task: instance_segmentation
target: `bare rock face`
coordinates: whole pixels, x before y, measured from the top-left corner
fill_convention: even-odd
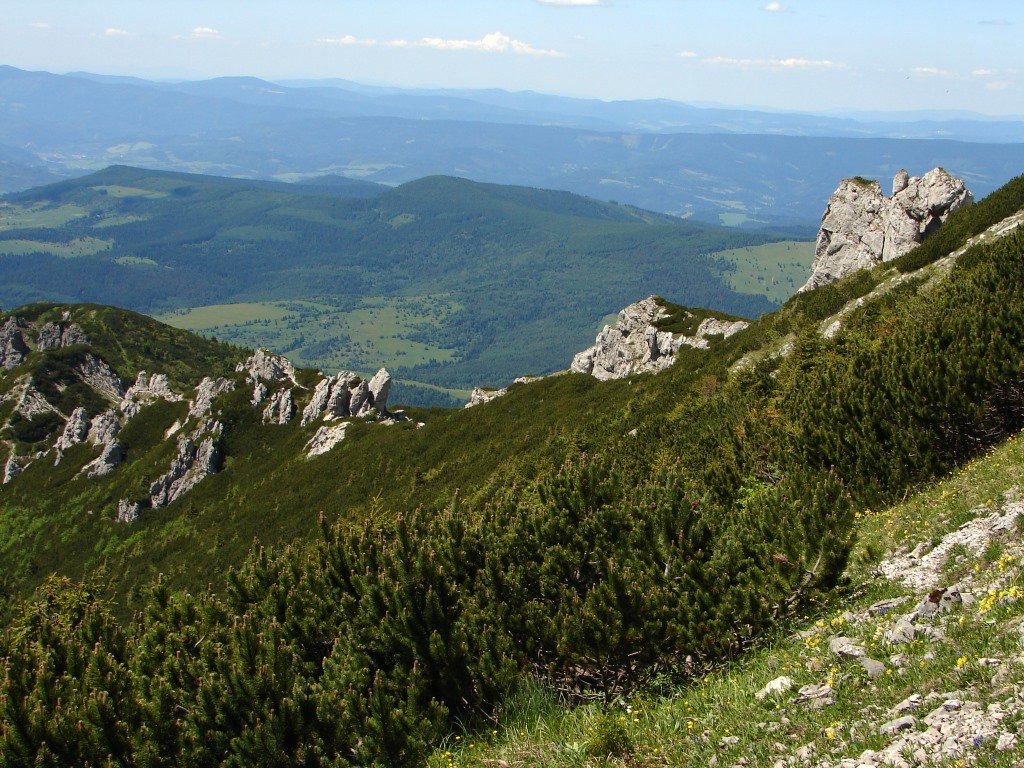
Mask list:
[[[470,400],[464,407],[469,408],[484,404],[504,395],[508,392],[507,388],[495,389],[488,389],[477,387],[472,390]]]
[[[70,415],[61,434],[55,444],[58,454],[57,463],[59,463],[60,453],[67,450],[73,446],[84,442],[89,430],[89,424],[84,407],[77,407]]]
[[[285,424],[291,420],[294,415],[295,409],[291,389],[284,389],[275,393],[271,398],[269,403],[263,412],[263,422],[266,424]]]
[[[951,212],[972,202],[973,198],[963,181],[952,176],[942,169],[936,168],[919,177],[912,177],[903,169],[894,177],[892,198],[884,196],[879,183],[859,178],[843,180],[828,201],[817,239],[811,277],[800,290],[807,291],[828,284],[855,272],[906,254],[946,220]]]
[[[118,466],[123,462],[125,455],[124,446],[116,440],[103,445],[103,449],[100,456],[85,466],[82,471],[90,478],[101,477],[111,473]]]
[[[117,505],[117,509],[115,518],[116,522],[123,523],[133,523],[138,519],[141,509],[141,505],[137,502],[132,502],[126,499],[120,499]]]
[[[392,381],[391,375],[385,368],[381,368],[370,380],[368,385],[370,394],[370,398],[372,405],[382,417],[387,414],[387,401],[389,394]]]
[[[390,374],[382,367],[369,381],[361,380],[353,373],[345,371],[320,380],[314,390],[313,397],[303,410],[301,422],[303,426],[322,416],[327,419],[350,417],[369,417],[374,411],[381,416],[387,416],[387,401],[392,380]]]
[[[257,350],[246,361],[236,366],[236,372],[246,372],[248,379],[255,384],[262,381],[273,382],[288,379],[295,383],[295,372],[294,367],[290,361],[263,348]]]
[[[11,316],[0,328],[0,368],[9,370],[20,364],[29,350],[21,330],[24,326],[24,322],[19,318]]]
[[[87,437],[89,443],[96,446],[112,444],[120,430],[121,426],[116,414],[113,410],[109,410],[94,417],[90,422]]]
[[[64,327],[55,323],[47,323],[40,328],[37,338],[37,350],[42,351],[66,347],[79,344],[88,344],[88,340],[81,327],[73,323]]]
[[[77,368],[78,373],[87,384],[112,402],[118,402],[124,397],[125,393],[123,384],[118,376],[106,362],[90,354],[86,356]]]
[[[622,378],[637,373],[658,372],[673,364],[676,352],[684,346],[705,349],[709,347],[709,337],[717,335],[727,337],[749,326],[745,321],[725,321],[714,318],[703,319],[693,337],[659,330],[654,323],[670,315],[654,296],[628,306],[620,311],[615,326],[606,326],[597,336],[595,345],[577,354],[571,364],[571,371],[589,374],[600,380]]]
[[[321,426],[307,444],[306,447],[307,458],[311,458],[317,456],[327,453],[343,440],[347,429],[348,429],[350,422],[344,422],[339,424],[331,426]]]
[[[215,380],[209,377],[205,377],[198,386],[188,414],[189,418],[204,418],[211,412],[213,400],[219,395],[234,390],[234,382],[222,377]]]
[[[12,454],[5,463],[3,473],[0,484],[4,484],[5,485],[9,483],[25,469]]]
[[[204,479],[218,470],[220,461],[220,435],[223,426],[218,422],[202,423],[191,435],[179,438],[177,455],[172,461],[170,469],[150,486],[150,502],[153,509],[166,506],[189,491]]]
[[[182,400],[182,397],[170,389],[168,378],[165,374],[154,374],[150,375],[144,371],[140,371],[134,384],[128,388],[120,404],[120,410],[129,419],[134,417],[140,411],[143,406],[153,402],[158,399],[162,399],[174,402]]]

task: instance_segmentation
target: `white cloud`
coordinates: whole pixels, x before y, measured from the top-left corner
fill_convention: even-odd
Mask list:
[[[953,73],[947,70],[940,68],[928,66],[919,66],[911,69],[911,72],[915,74],[922,75],[946,77],[951,77]]]
[[[108,37],[120,37],[127,36],[131,33],[123,29],[111,27],[105,30],[104,35]]]
[[[189,35],[190,39],[205,40],[217,40],[222,39],[221,33],[215,29],[207,27],[194,27]]]
[[[1014,22],[1010,20],[1001,18],[993,19],[979,21],[979,24],[989,26],[993,26],[1004,27],[1013,26]]]
[[[595,6],[599,6],[604,4],[603,0],[536,0],[544,5],[561,6],[574,7]]]
[[[995,73],[991,70],[987,69],[976,69],[971,71],[971,75],[977,77],[985,77],[993,75]]]
[[[816,60],[797,57],[762,59],[742,58],[719,56],[712,56],[701,59],[702,63],[716,65],[733,66],[745,69],[769,68],[774,69],[842,69],[846,66],[828,59]]]
[[[677,53],[676,55],[681,58],[687,59],[692,58],[696,58],[698,55],[695,51],[684,50]]]
[[[426,37],[416,40],[399,39],[384,41],[357,38],[351,34],[336,38],[322,38],[317,41],[322,44],[374,46],[378,45],[394,48],[425,48],[446,51],[471,51],[487,53],[508,53],[539,57],[565,57],[564,53],[555,50],[538,48],[499,32],[492,32],[477,40],[453,39]]]
[[[788,11],[788,6],[776,0],[773,0],[762,7],[762,10],[775,13]]]
[[[985,88],[988,90],[995,91],[1004,90],[1011,87],[1012,83],[1008,81],[991,81],[985,84]]]
[[[36,22],[30,22],[29,26],[36,29],[48,29],[52,26],[47,22],[38,21]]]

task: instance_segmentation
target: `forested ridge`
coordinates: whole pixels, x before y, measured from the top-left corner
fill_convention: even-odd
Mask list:
[[[793,300],[710,350],[688,350],[663,374],[600,384],[574,373],[515,387],[503,398],[460,414],[441,414],[421,432],[445,447],[445,465],[502,457],[458,472],[435,463],[437,454],[411,459],[403,483],[345,510],[318,505],[319,533],[254,550],[211,591],[179,571],[173,584],[158,578],[130,589],[99,566],[80,582],[53,575],[27,601],[11,601],[1,647],[0,755],[10,765],[418,765],[454,727],[487,728],[518,688],[536,681],[572,701],[690,677],[740,653],[766,631],[839,585],[855,537],[858,512],[894,501],[1024,427],[1024,233],[974,245],[951,265],[935,261],[1024,204],[1024,177],[992,196],[950,218],[948,241]],[[321,471],[295,478],[309,484],[274,516],[306,514],[332,480]],[[823,337],[821,323],[860,297],[833,339]],[[397,431],[359,444],[416,438]]]

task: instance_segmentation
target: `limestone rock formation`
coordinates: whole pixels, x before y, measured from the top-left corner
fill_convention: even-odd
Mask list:
[[[150,375],[144,371],[140,371],[135,382],[125,393],[120,405],[120,410],[129,419],[134,417],[140,411],[143,406],[153,402],[158,399],[162,399],[174,402],[179,401],[183,398],[170,389],[168,378],[165,374],[154,374]]]
[[[293,417],[295,410],[291,389],[284,389],[277,392],[270,398],[270,402],[264,410],[262,415],[264,423],[275,424],[286,424]]]
[[[369,381],[361,380],[353,373],[345,371],[320,380],[316,386],[311,400],[303,410],[301,422],[303,426],[323,416],[327,419],[350,417],[369,417],[375,410],[378,415],[387,416],[387,403],[392,379],[387,370],[382,367]]]
[[[12,454],[8,459],[4,466],[2,481],[0,484],[7,484],[23,471],[24,467],[19,462]]]
[[[262,381],[273,382],[289,379],[295,384],[295,372],[294,367],[290,361],[265,349],[261,348],[256,350],[246,361],[236,366],[236,372],[246,372],[249,380],[255,384]]]
[[[59,324],[50,322],[42,326],[39,330],[37,338],[37,350],[42,351],[61,348],[78,344],[88,344],[88,339],[80,326],[73,323],[62,328]]]
[[[215,380],[210,377],[205,377],[198,386],[188,414],[189,418],[204,418],[211,412],[213,400],[219,395],[234,390],[234,382],[222,377]]]
[[[24,325],[23,321],[16,317],[12,316],[0,328],[0,368],[9,370],[20,364],[29,350],[21,330]]]
[[[78,407],[73,410],[66,423],[63,431],[56,441],[55,446],[58,452],[58,456],[55,463],[59,463],[61,452],[65,451],[73,446],[81,443],[85,440],[89,430],[89,424],[84,407]]]
[[[179,438],[177,446],[177,454],[167,472],[150,485],[150,503],[153,508],[159,508],[169,504],[189,491],[209,475],[213,474],[219,469],[220,453],[220,435],[223,426],[218,422],[202,423],[191,435]]]
[[[376,409],[381,416],[387,415],[387,401],[389,394],[392,381],[391,375],[385,368],[381,368],[377,372],[370,380],[368,385],[372,407]]]
[[[307,444],[306,447],[307,459],[324,454],[331,450],[344,439],[347,428],[348,429],[350,422],[344,422],[339,424],[331,426],[321,426]]]
[[[116,414],[113,410],[109,410],[95,416],[90,422],[87,437],[89,443],[96,446],[101,445],[107,445],[112,443],[120,431],[121,426]]]
[[[83,381],[112,402],[118,402],[124,397],[125,393],[123,384],[118,376],[107,363],[91,354],[87,354],[82,362],[78,365],[77,370]]]
[[[502,396],[508,392],[507,388],[495,389],[488,389],[477,387],[472,390],[470,400],[464,407],[468,408],[483,404]]]
[[[963,181],[952,176],[938,167],[919,177],[912,177],[903,169],[894,177],[892,197],[885,197],[878,182],[857,178],[843,180],[828,202],[817,238],[811,276],[800,291],[810,290],[832,282],[852,273],[901,256],[908,252],[945,221],[951,212],[972,202],[973,198]]]
[[[702,321],[693,336],[661,331],[654,324],[670,315],[656,297],[652,296],[621,309],[615,326],[606,326],[597,336],[595,345],[577,354],[571,364],[571,371],[589,374],[600,380],[623,378],[636,373],[657,372],[666,369],[674,360],[675,353],[684,346],[706,349],[709,345],[708,337],[716,335],[729,336],[747,327],[748,323],[741,321],[725,321],[710,317]]]
[[[100,456],[85,466],[82,471],[90,478],[101,477],[110,473],[123,462],[125,455],[124,446],[116,440],[103,445],[103,449]]]
[[[120,499],[117,505],[117,509],[115,518],[116,522],[125,523],[133,523],[138,519],[141,509],[141,505],[137,502],[131,502],[126,499]]]

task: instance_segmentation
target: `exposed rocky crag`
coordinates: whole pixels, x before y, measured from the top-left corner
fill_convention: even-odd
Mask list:
[[[327,453],[343,440],[351,422],[344,422],[331,426],[322,425],[306,445],[306,456],[310,458]]]
[[[800,290],[807,291],[828,284],[859,270],[900,257],[910,251],[948,218],[949,214],[973,201],[972,195],[962,180],[952,176],[938,167],[919,177],[912,177],[903,169],[894,177],[891,197],[885,196],[879,183],[860,178],[844,179],[829,199],[817,238],[810,278]]]
[[[465,404],[464,408],[474,407],[491,401],[508,393],[508,388],[492,389],[477,387],[472,390],[469,402]]]
[[[87,354],[77,369],[82,379],[96,391],[112,402],[119,402],[125,395],[124,385],[121,380],[108,364],[91,354]]]
[[[328,420],[347,417],[367,418],[372,415],[384,416],[388,415],[387,404],[392,378],[386,369],[382,368],[368,381],[359,379],[354,373],[343,371],[320,380],[314,390],[312,398],[302,412],[301,424],[304,426],[322,417]]]
[[[19,318],[12,316],[0,328],[0,368],[9,370],[17,366],[22,361],[29,350],[22,333],[25,323]]]
[[[291,389],[283,389],[273,394],[270,398],[269,403],[264,410],[262,415],[264,424],[285,424],[291,420],[295,412],[295,408]]]
[[[220,436],[223,429],[219,422],[202,422],[190,435],[179,438],[177,448],[177,454],[167,472],[150,485],[150,505],[154,508],[166,506],[189,491],[209,475],[213,474],[219,469],[220,453]]]
[[[657,323],[673,317],[657,297],[652,296],[628,306],[620,311],[615,325],[605,327],[597,336],[595,345],[577,354],[571,364],[571,371],[589,374],[600,380],[616,379],[639,373],[655,373],[665,369],[674,362],[676,352],[684,346],[707,350],[712,336],[728,337],[747,327],[748,323],[739,320],[730,321],[709,317],[701,321],[693,335],[658,330]],[[693,314],[687,312],[683,318],[672,318],[677,320],[693,318]]]
[[[119,407],[120,411],[129,419],[138,414],[144,406],[152,403],[159,399],[175,402],[182,400],[182,396],[172,391],[170,387],[168,378],[165,374],[155,373],[151,375],[144,371],[139,371],[135,383],[126,391]]]
[[[235,370],[240,373],[245,372],[248,380],[255,384],[262,382],[277,382],[285,380],[291,380],[293,384],[297,384],[295,377],[295,370],[293,364],[283,356],[277,355],[265,349],[259,348],[246,361],[239,363]]]
[[[43,325],[38,332],[36,344],[39,351],[62,348],[74,345],[88,344],[88,339],[81,327],[74,323],[62,327],[60,324],[50,322]]]
[[[188,414],[189,418],[201,419],[206,417],[211,411],[213,400],[219,395],[233,390],[235,386],[234,382],[221,377],[215,380],[209,377],[205,377],[198,386]]]

